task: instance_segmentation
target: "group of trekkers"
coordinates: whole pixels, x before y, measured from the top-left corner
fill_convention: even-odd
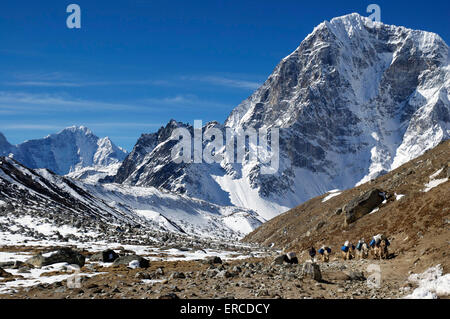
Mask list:
[[[374,236],[368,245],[365,241],[364,238],[360,239],[356,245],[356,246],[347,240],[341,247],[341,255],[343,260],[360,259],[368,259],[370,254],[374,259],[387,259],[389,255],[388,247],[390,243],[386,236],[382,234],[378,234]],[[323,244],[317,251],[313,246],[309,250],[309,254],[313,262],[317,253],[318,253],[322,262],[328,262],[331,254],[331,248]]]

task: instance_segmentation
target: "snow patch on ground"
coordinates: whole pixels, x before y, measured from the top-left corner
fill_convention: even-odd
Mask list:
[[[27,215],[15,219],[14,221],[18,224],[25,226],[38,232],[46,236],[50,236],[58,232],[62,235],[65,236],[70,234],[78,236],[96,236],[97,234],[92,232],[86,233],[81,234],[77,228],[66,225],[62,225],[58,227],[49,223],[42,222],[40,219],[36,218]]]
[[[427,192],[433,188],[448,181],[448,178],[436,179],[435,178],[442,172],[443,168],[440,169],[434,173],[429,177],[430,181],[423,186],[425,186],[425,190],[424,188],[423,192]]]
[[[333,190],[328,192],[331,193],[325,197],[322,201],[323,202],[325,202],[332,198],[341,194],[342,192],[338,190]]]
[[[75,268],[66,263],[59,263],[39,268],[30,269],[30,273],[19,273],[19,269],[7,269],[8,272],[14,275],[19,275],[24,278],[13,281],[4,282],[0,284],[0,293],[14,293],[17,288],[30,287],[35,286],[39,284],[49,284],[59,282],[66,280],[74,275]],[[56,271],[64,272],[67,271],[67,274],[58,275],[50,276],[45,276],[45,272],[46,273]],[[102,273],[77,273],[77,276],[82,276],[91,277]]]
[[[409,299],[435,299],[439,296],[450,296],[450,274],[443,275],[443,269],[440,264],[430,268],[421,274],[413,274],[409,277],[409,281],[418,285],[418,287],[411,294],[404,297],[404,298]]]

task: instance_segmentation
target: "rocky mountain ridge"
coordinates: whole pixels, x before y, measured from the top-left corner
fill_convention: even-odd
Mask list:
[[[267,220],[313,197],[334,189],[346,189],[379,176],[422,154],[450,136],[450,80],[449,47],[437,34],[378,23],[372,24],[370,20],[357,14],[351,14],[320,23],[293,53],[282,60],[264,84],[232,111],[224,125],[215,122],[205,124],[203,132],[213,128],[238,130],[280,127],[280,166],[278,172],[272,175],[260,174],[261,163],[246,160],[242,163],[188,164],[174,164],[170,157],[170,150],[175,142],[167,140],[168,132],[183,124],[172,121],[158,133],[141,138],[136,145],[134,155],[128,157],[113,180],[117,182],[132,185],[160,187],[222,205],[234,205],[251,208]]]
[[[100,138],[93,134],[91,130],[83,126],[73,126],[41,139],[29,140],[17,145],[11,145],[0,132],[0,156],[10,156],[30,168],[44,168],[49,169],[58,174],[63,175],[88,167],[105,167],[122,162],[127,155],[126,151],[116,146],[108,137]]]

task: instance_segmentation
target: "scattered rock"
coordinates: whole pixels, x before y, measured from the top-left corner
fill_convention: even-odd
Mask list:
[[[70,248],[66,247],[58,250],[49,256],[45,257],[40,253],[32,257],[25,262],[36,267],[41,267],[57,263],[61,263],[65,262],[69,264],[74,264],[80,266],[78,267],[83,267],[85,263],[85,257],[78,252]]]
[[[213,257],[208,257],[206,260],[207,263],[212,264],[222,264],[222,261],[220,257],[216,256],[211,256]]]
[[[303,264],[302,273],[303,276],[311,278],[317,281],[321,281],[322,279],[322,277],[319,265],[315,263],[309,262],[305,262],[307,263]]]
[[[232,278],[234,275],[230,272],[226,270],[223,270],[218,273],[217,272],[216,278]]]
[[[218,270],[214,269],[208,269],[206,272],[206,276],[210,278],[214,278],[219,272]]]
[[[366,279],[363,273],[359,271],[344,271],[344,272],[348,277],[349,280],[362,281],[366,280]]]
[[[315,230],[317,231],[321,228],[326,224],[324,221],[320,221],[316,226],[316,229]]]
[[[151,274],[143,272],[137,272],[135,276],[136,279],[152,279],[152,278]]]
[[[160,294],[159,299],[179,299],[179,297],[174,293],[167,293],[169,294],[161,295]]]
[[[186,277],[186,275],[182,272],[174,272],[170,275],[170,279],[185,279]]]
[[[275,258],[272,263],[274,265],[280,265],[284,263],[284,262],[288,260],[287,256],[284,254],[282,255],[280,255]]]
[[[110,262],[114,262],[115,260],[119,258],[119,256],[114,250],[108,249],[101,252],[99,252],[91,256],[89,260],[92,261]]]
[[[241,273],[242,271],[241,267],[237,266],[234,266],[232,269],[233,272],[237,273]]]
[[[5,278],[10,278],[14,276],[10,273],[6,271],[2,268],[0,268],[0,277]]]
[[[3,268],[12,268],[14,265],[14,261],[8,261],[6,262],[0,262],[0,267]]]
[[[287,263],[292,264],[298,264],[298,258],[297,258],[295,253],[294,252],[290,252],[286,254],[287,260],[285,260]]]
[[[130,265],[131,262],[136,261],[137,261],[136,265],[140,268],[147,268],[151,265],[150,264],[149,260],[137,255],[129,255],[125,256],[122,256],[118,258],[113,262],[112,266],[114,267],[122,265]]]

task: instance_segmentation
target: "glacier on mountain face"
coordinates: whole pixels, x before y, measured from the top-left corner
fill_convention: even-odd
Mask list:
[[[119,226],[130,225],[144,228],[154,231],[173,232],[190,236],[196,236],[237,240],[266,221],[252,210],[231,206],[220,206],[196,199],[151,187],[142,187],[81,181],[57,175],[47,169],[30,169],[22,165],[13,159],[0,156],[0,206],[7,205],[14,207],[20,207],[20,213],[27,213],[34,217],[44,214],[55,214],[65,222],[64,226],[59,227],[71,227],[79,221],[88,219],[95,220],[102,220],[110,224]],[[50,223],[48,227],[55,228]]]
[[[174,143],[168,139],[172,130],[183,125],[192,130],[188,125],[172,121],[158,131],[147,144],[140,140],[133,151],[134,157],[128,156],[114,178],[115,182],[130,185],[159,187],[218,204],[243,206],[255,210],[264,218],[269,219],[315,196],[325,193],[330,189],[345,189],[379,176],[422,154],[450,136],[450,85],[449,48],[437,34],[378,23],[372,24],[369,19],[356,14],[350,14],[321,23],[305,38],[297,49],[281,61],[263,85],[232,111],[224,125],[214,122],[205,124],[203,131],[216,127],[220,129],[280,128],[280,168],[275,175],[261,175],[258,163],[248,161],[241,164],[222,163],[218,164],[174,164],[170,159],[170,150]]]
[[[98,168],[103,168],[120,163],[128,155],[126,151],[118,147],[107,137],[103,138],[99,138],[93,134],[91,130],[83,126],[77,127],[73,126],[41,139],[30,140],[17,145],[13,145],[9,144],[3,134],[0,133],[0,156],[7,156],[11,154],[13,158],[30,168],[47,168],[60,175],[64,175],[84,168],[91,167],[94,171],[96,166]]]

